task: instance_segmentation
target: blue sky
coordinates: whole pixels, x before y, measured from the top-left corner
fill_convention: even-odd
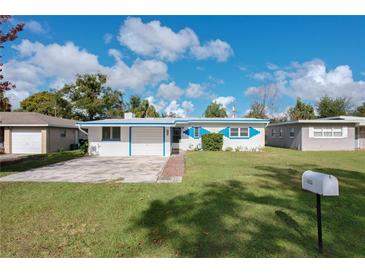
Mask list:
[[[355,106],[365,100],[365,17],[333,16],[138,16],[131,17],[119,16],[20,16],[14,18],[14,22],[25,21],[27,26],[16,41],[5,45],[4,54],[4,72],[7,78],[13,81],[18,87],[8,94],[14,104],[25,97],[35,92],[59,87],[73,79],[76,73],[91,73],[102,72],[109,76],[109,85],[124,91],[127,97],[136,94],[148,99],[161,111],[173,112],[180,116],[201,116],[205,108],[214,99],[230,110],[235,106],[239,116],[244,115],[251,102],[261,97],[265,91],[276,95],[275,108],[271,110],[272,114],[278,114],[294,103],[297,96],[314,103],[323,95],[351,97]]]

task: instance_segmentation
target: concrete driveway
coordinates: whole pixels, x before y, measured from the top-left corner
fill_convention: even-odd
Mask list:
[[[169,157],[150,156],[116,157],[95,157],[85,157],[50,165],[43,167],[2,177],[1,176],[0,181],[14,182],[19,181],[50,182],[104,182],[108,181],[127,182],[156,182]]]

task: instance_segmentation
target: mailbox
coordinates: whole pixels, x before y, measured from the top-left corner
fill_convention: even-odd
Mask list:
[[[311,192],[325,196],[338,196],[339,194],[339,186],[338,181],[336,177],[331,175],[317,172],[315,172],[308,170],[303,173],[302,178],[302,188]]]

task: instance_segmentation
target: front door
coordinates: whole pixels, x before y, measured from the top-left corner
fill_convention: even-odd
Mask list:
[[[172,146],[173,150],[178,153],[180,140],[181,138],[181,128],[177,127],[173,128],[172,129]]]

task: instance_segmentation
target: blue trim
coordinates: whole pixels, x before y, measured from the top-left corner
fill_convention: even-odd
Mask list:
[[[197,127],[190,127],[183,131],[183,133],[190,137],[191,138],[196,139],[200,139],[201,137],[202,136],[211,132],[206,129],[200,126],[195,126]],[[195,136],[195,128],[198,128],[199,136]]]
[[[106,121],[102,122],[98,121],[80,122],[76,122],[76,124],[81,125],[174,125],[177,123],[202,122],[207,123],[239,123],[243,122],[248,123],[267,123],[271,121],[269,120],[262,119],[254,120],[241,119],[237,120],[230,119],[220,120],[216,120],[200,119],[202,120],[194,119],[177,119],[173,122],[138,122],[132,123],[124,121],[116,122],[110,122]]]
[[[163,127],[163,156],[165,156],[165,127]]]
[[[131,140],[132,136],[132,127],[129,127],[129,156],[131,156],[132,152],[132,144]]]

